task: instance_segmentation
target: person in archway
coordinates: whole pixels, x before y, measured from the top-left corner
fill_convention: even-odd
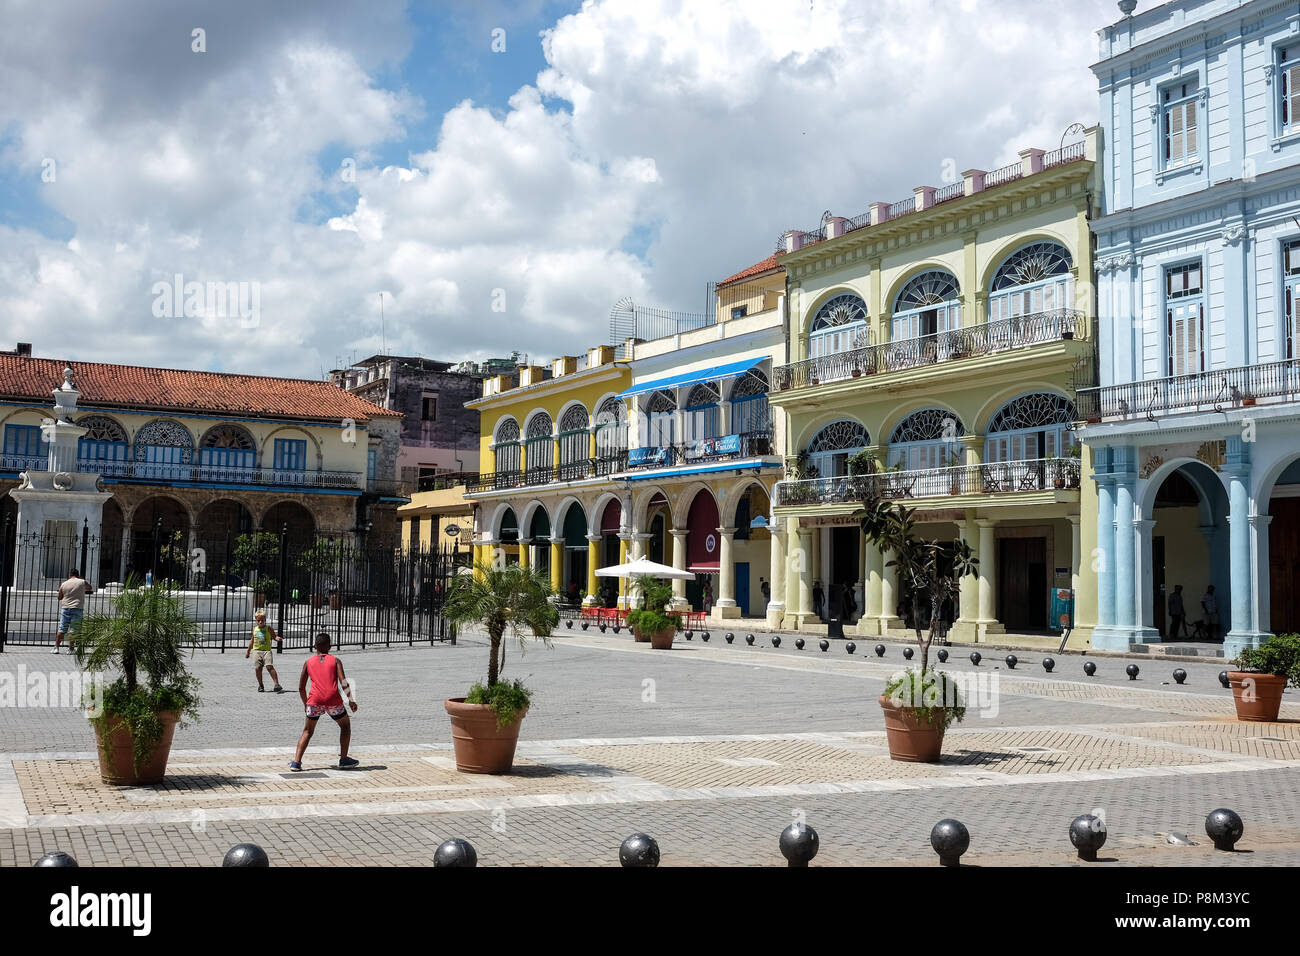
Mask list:
[[[820,620],[824,620],[823,612],[824,600],[824,591],[820,580],[815,580],[812,590],[812,599],[813,611],[816,617]]]
[[[711,582],[707,576],[704,582],[703,588],[702,605],[703,611],[706,616],[711,613],[714,601],[712,591]]]
[[[1211,584],[1207,588],[1206,592],[1201,601],[1201,605],[1205,614],[1205,627],[1208,641],[1216,641],[1220,639],[1220,619],[1215,590],[1215,586]]]
[[[1186,614],[1182,592],[1184,587],[1180,584],[1176,584],[1168,600],[1168,613],[1170,624],[1166,639],[1176,639],[1181,636],[1187,637]]]
[[[855,593],[854,583],[850,581],[845,581],[842,585],[843,593],[842,602],[842,618],[846,621],[852,621],[857,611]]]

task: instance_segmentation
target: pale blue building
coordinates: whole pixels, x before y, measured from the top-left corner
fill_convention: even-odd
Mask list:
[[[1104,175],[1099,215],[1091,224],[1096,239],[1099,387],[1080,394],[1081,439],[1092,451],[1096,498],[1098,601],[1094,647],[1123,650],[1136,641],[1224,639],[1227,656],[1272,634],[1300,630],[1300,334],[1296,326],[1300,288],[1300,3],[1271,0],[1181,0],[1134,13],[1100,31],[1099,83]],[[1169,601],[1180,584],[1187,629],[1174,636]]]

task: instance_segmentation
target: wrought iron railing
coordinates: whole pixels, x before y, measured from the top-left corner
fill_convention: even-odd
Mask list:
[[[0,455],[0,472],[21,472],[30,470],[39,471],[47,470],[48,462],[48,455],[7,455]]]
[[[893,203],[889,207],[889,218],[890,220],[916,212],[916,200],[914,196],[907,199]]]
[[[1080,460],[1076,458],[1048,458],[988,463],[905,471],[884,471],[862,475],[780,481],[776,486],[776,505],[783,506],[853,503],[875,496],[890,499],[931,498],[1028,492],[1052,489],[1077,489],[1080,484]]]
[[[524,473],[515,469],[514,471],[498,472],[482,474],[475,478],[466,479],[466,493],[471,494],[488,491],[509,490],[521,487],[524,483]]]
[[[1083,313],[1074,309],[1030,314],[930,335],[884,343],[810,359],[775,368],[773,374],[774,387],[779,390],[807,387],[861,376],[902,370],[955,360],[969,356],[989,354],[1069,338],[1083,338],[1086,328]]]
[[[466,485],[472,480],[476,480],[480,473],[452,472],[445,473],[420,476],[417,480],[417,491],[422,492],[448,490],[462,485]]]
[[[758,457],[775,454],[770,428],[731,436],[721,436],[655,448],[661,454],[652,459],[628,465],[629,470],[637,470],[672,467],[685,464],[697,464],[701,462]],[[737,439],[730,445],[725,444],[727,438]]]
[[[988,188],[1020,178],[1023,174],[1023,166],[1021,162],[1017,162],[992,171],[986,174],[984,180],[984,187]]]
[[[1077,412],[1086,420],[1096,422],[1106,419],[1148,418],[1153,420],[1157,414],[1210,410],[1219,411],[1229,407],[1248,407],[1257,404],[1300,400],[1300,358],[1283,361],[1215,370],[1134,383],[1084,389],[1078,392]]]
[[[1086,154],[1086,144],[1084,140],[1046,153],[1043,158],[1043,168],[1045,169],[1084,158]]]
[[[542,465],[528,466],[524,474],[524,483],[529,486],[543,485],[550,484],[556,481],[556,467],[550,463]]]
[[[539,466],[523,472],[516,471],[464,477],[463,481],[467,495],[489,491],[510,490],[522,487],[583,480],[595,477],[605,477],[626,470],[627,451],[592,459],[586,458],[563,463],[558,466]]]
[[[121,481],[136,481],[189,483],[252,484],[291,487],[346,489],[361,489],[365,487],[365,478],[360,472],[227,466],[92,459],[78,459],[77,470],[84,473],[96,473]]]
[[[963,180],[936,189],[934,200],[936,204],[944,202],[964,196],[965,182]]]
[[[871,222],[870,212],[869,211],[858,216],[847,219],[845,225],[845,233],[869,226]]]

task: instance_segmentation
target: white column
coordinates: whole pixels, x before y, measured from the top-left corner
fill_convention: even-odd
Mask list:
[[[978,575],[966,575],[959,579],[959,614],[952,628],[953,639],[978,641],[979,600],[980,580]],[[983,555],[979,548],[979,538],[980,530],[974,518],[968,517],[960,526],[960,532],[965,542],[975,550],[982,570]]]
[[[802,553],[801,560],[796,564],[797,574],[798,602],[796,611],[797,615],[797,627],[805,627],[811,618],[811,571],[810,567],[811,543],[810,539],[812,529],[800,527],[797,534],[800,549]]]
[[[1076,621],[1078,617],[1078,605],[1081,571],[1081,520],[1079,515],[1067,516],[1071,526],[1071,587],[1075,597],[1076,606],[1075,615]]]
[[[717,528],[720,538],[719,585],[719,596],[715,606],[715,615],[721,619],[741,617],[742,612],[735,602],[735,570],[733,558],[733,547],[736,528]]]
[[[683,529],[670,529],[673,540],[672,566],[675,570],[686,571],[687,543],[688,531]],[[672,583],[673,593],[673,604],[679,606],[686,604],[685,593],[686,580],[682,579],[674,579]]]
[[[829,597],[831,586],[830,576],[832,571],[831,566],[831,550],[832,528],[828,527],[817,528],[819,540],[818,547],[819,558],[816,571],[815,580],[821,580],[824,597],[824,601],[822,611],[824,615],[828,615]]]
[[[881,553],[880,597],[880,608],[881,634],[887,634],[889,625],[898,619],[896,614],[898,599],[896,588],[896,568],[889,567],[889,563],[895,559],[895,553],[891,551]]]
[[[1133,524],[1138,540],[1139,557],[1137,602],[1139,611],[1138,623],[1147,628],[1154,627],[1154,580],[1152,530],[1156,523],[1153,519],[1134,519]]]
[[[1271,591],[1269,545],[1269,528],[1273,515],[1250,515],[1252,534],[1252,549],[1255,561],[1255,571],[1254,580],[1256,584],[1252,597],[1254,604],[1254,618],[1257,630],[1262,633],[1271,633]]]
[[[770,576],[770,597],[765,610],[768,626],[775,628],[781,628],[785,605],[785,534],[781,529],[781,519],[774,516],[769,520],[770,548],[769,572]]]
[[[861,621],[866,615],[866,609],[867,553],[870,546],[867,541],[865,534],[857,530],[859,550],[859,572],[857,581],[855,585],[855,602],[858,616],[857,620]]]
[[[980,638],[989,633],[999,633],[1005,630],[996,618],[997,579],[997,561],[995,538],[996,521],[992,519],[977,519],[976,523],[980,532],[979,556],[978,617],[978,632]]]

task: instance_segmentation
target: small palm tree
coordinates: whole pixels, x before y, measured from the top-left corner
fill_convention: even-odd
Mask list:
[[[478,563],[472,573],[462,573],[455,578],[442,613],[444,618],[456,626],[480,624],[487,630],[490,642],[490,655],[487,679],[488,690],[499,683],[505,663],[505,634],[516,637],[522,651],[528,633],[546,643],[559,621],[559,613],[550,599],[555,595],[546,576],[517,564],[499,565]]]

